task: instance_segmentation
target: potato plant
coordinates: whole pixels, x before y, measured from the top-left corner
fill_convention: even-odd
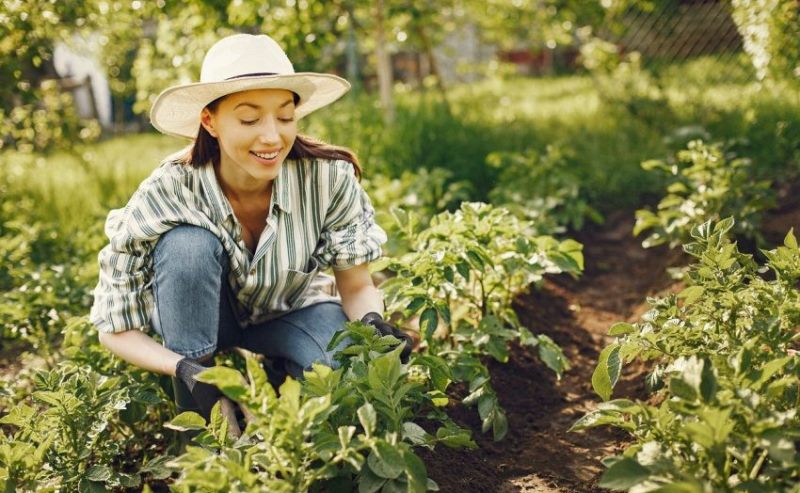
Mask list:
[[[459,428],[440,409],[447,401],[440,398],[450,381],[447,365],[415,361],[412,365],[401,364],[399,354],[402,349],[393,336],[378,337],[370,326],[354,321],[331,342],[332,348],[344,337],[352,342],[338,357],[343,366],[335,370],[323,365],[316,365],[299,381],[289,378],[275,392],[260,364],[254,359],[247,359],[247,379],[231,368],[217,367],[202,372],[200,379],[218,386],[229,397],[242,405],[249,417],[244,432],[237,440],[227,434],[228,424],[216,406],[207,427],[199,415],[189,412],[177,416],[169,425],[175,429],[200,431],[185,453],[169,464],[179,475],[173,490],[182,492],[203,491],[264,491],[287,492],[312,491],[351,491],[355,483],[359,492],[421,492],[439,489],[427,476],[425,465],[413,450],[419,446],[431,448],[438,443],[454,447],[475,447],[467,431]],[[441,425],[432,435],[414,421],[425,413],[428,423]]]
[[[692,229],[708,221],[718,221],[726,217],[732,217],[736,220],[734,232],[761,242],[759,227],[763,212],[774,205],[775,198],[769,180],[755,180],[756,173],[751,160],[730,155],[721,144],[706,144],[700,140],[689,141],[687,148],[678,152],[675,160],[668,162],[657,160],[644,161],[641,166],[646,170],[657,170],[668,173],[670,180],[664,198],[660,201],[655,212],[648,209],[637,210],[634,236],[646,232],[647,236],[641,244],[646,248],[668,243],[671,248],[690,241]]]
[[[535,227],[538,234],[555,234],[562,233],[568,228],[580,231],[586,222],[603,223],[603,216],[589,204],[585,197],[586,191],[582,189],[579,177],[569,163],[567,158],[573,158],[568,151],[557,146],[549,145],[543,154],[530,150],[524,153],[506,152],[493,152],[487,158],[487,164],[499,170],[500,176],[497,184],[490,194],[491,202],[504,206],[520,217],[524,217]]]
[[[693,241],[683,248],[697,260],[687,273],[687,286],[681,293],[649,301],[651,308],[637,324],[618,323],[608,333],[617,339],[602,352],[591,382],[605,402],[572,426],[575,431],[607,424],[628,431],[636,441],[619,456],[606,458],[607,467],[601,486],[638,492],[659,491],[679,491],[688,493],[796,491],[800,476],[797,448],[800,443],[800,362],[795,354],[800,338],[800,250],[793,230],[787,234],[783,246],[763,253],[768,260],[762,269],[749,255],[741,254],[728,237],[734,226],[732,219],[706,223],[692,230]],[[658,396],[644,403],[623,399],[609,400],[624,365],[634,360],[655,362],[655,367],[647,381]]]
[[[112,357],[97,341],[85,319],[75,319],[67,326],[64,345],[67,358],[51,370],[37,372],[33,380],[33,390],[29,397],[13,405],[0,421],[0,491],[53,491],[97,492],[139,487],[144,479],[164,479],[170,474],[159,457],[163,454],[164,443],[174,435],[170,432],[164,433],[160,424],[172,410],[156,375],[129,367]]]
[[[468,200],[473,191],[469,181],[456,179],[451,171],[443,168],[405,170],[398,178],[391,178],[385,175],[375,174],[363,180],[363,185],[366,190],[374,190],[378,193],[371,194],[372,203],[375,208],[377,222],[386,229],[389,240],[385,247],[391,255],[407,252],[407,246],[403,241],[403,237],[397,234],[397,226],[391,216],[391,209],[396,207],[415,212],[423,225],[427,225],[431,217],[441,211],[456,208],[460,202]]]
[[[425,357],[441,357],[452,370],[453,381],[467,383],[469,393],[463,404],[477,406],[485,432],[491,429],[496,440],[502,439],[507,432],[507,418],[491,385],[489,372],[481,358],[489,356],[500,362],[508,362],[508,345],[512,340],[537,348],[542,361],[560,376],[569,366],[559,347],[547,336],[533,334],[521,325],[512,307],[513,298],[532,284],[539,283],[546,274],[567,273],[577,276],[583,269],[582,245],[572,240],[560,241],[548,236],[533,236],[530,222],[519,220],[506,209],[480,203],[463,203],[459,211],[441,213],[432,219],[429,227],[420,231],[415,215],[396,209],[395,216],[411,247],[411,251],[399,257],[385,259],[381,265],[398,274],[381,285],[386,295],[388,312],[400,312],[405,320],[418,316]]]

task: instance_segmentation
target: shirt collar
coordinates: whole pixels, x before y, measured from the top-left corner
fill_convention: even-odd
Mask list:
[[[221,219],[235,215],[217,180],[213,164],[209,162],[201,168],[200,178],[207,196],[214,213]],[[291,194],[288,188],[291,183],[288,166],[296,166],[295,161],[288,160],[282,163],[278,176],[277,175],[273,184],[273,196],[272,201],[282,212],[291,213],[292,205],[292,201]]]

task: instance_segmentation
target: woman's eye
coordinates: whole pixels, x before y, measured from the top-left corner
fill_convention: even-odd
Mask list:
[[[279,118],[280,121],[287,123],[294,121],[294,117],[289,117],[291,118]]]
[[[241,124],[246,125],[253,125],[259,120],[255,119],[257,120],[248,120],[250,121],[241,120]]]

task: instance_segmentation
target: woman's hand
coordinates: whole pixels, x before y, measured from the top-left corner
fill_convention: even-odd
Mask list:
[[[390,335],[395,337],[401,341],[406,343],[401,353],[400,358],[402,363],[407,363],[413,346],[413,339],[407,334],[384,320],[381,315],[376,312],[369,312],[360,321],[368,325],[372,325],[381,336]]]
[[[200,414],[208,421],[209,421],[212,408],[222,396],[221,391],[215,386],[195,380],[196,375],[208,368],[194,360],[187,358],[183,358],[177,363],[175,374],[187,387],[198,406],[200,410]]]

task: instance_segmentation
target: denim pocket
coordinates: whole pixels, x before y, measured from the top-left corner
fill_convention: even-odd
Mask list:
[[[303,271],[291,269],[286,270],[286,303],[292,308],[298,307],[300,301],[319,271],[319,266],[318,262],[314,257],[310,257],[308,263]]]

